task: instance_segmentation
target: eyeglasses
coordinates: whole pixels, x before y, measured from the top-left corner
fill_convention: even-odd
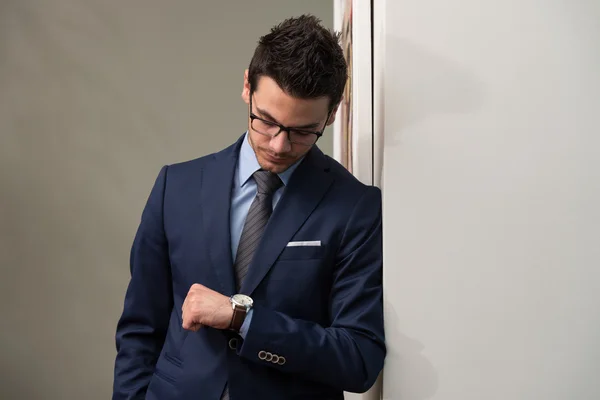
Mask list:
[[[275,122],[263,119],[255,115],[252,111],[252,96],[250,96],[250,110],[251,128],[258,133],[272,138],[278,136],[283,131],[287,132],[288,140],[291,143],[307,146],[313,146],[323,134],[329,120],[332,110],[328,114],[327,119],[321,131],[317,132],[313,131],[295,128],[290,128],[282,125]]]

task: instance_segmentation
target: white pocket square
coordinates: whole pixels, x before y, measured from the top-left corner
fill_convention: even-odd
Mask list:
[[[321,241],[292,241],[287,244],[287,247],[293,247],[312,246],[321,246]]]

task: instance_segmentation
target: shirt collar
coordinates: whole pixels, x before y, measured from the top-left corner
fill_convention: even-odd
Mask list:
[[[244,185],[253,174],[261,168],[256,157],[256,155],[249,143],[248,132],[246,132],[240,150],[238,165],[238,184],[240,187]],[[278,174],[278,175],[285,186],[287,186],[292,175],[304,157],[303,157],[283,172]]]

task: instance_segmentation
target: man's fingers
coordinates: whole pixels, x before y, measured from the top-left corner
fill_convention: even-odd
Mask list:
[[[196,332],[202,327],[202,324],[198,323],[194,323],[186,321],[184,321],[183,326],[184,329]]]
[[[182,321],[182,327],[187,330],[198,331],[202,327],[202,323],[196,322],[200,319],[200,315],[195,315],[196,311],[197,313],[198,304],[196,304],[195,311],[189,308],[194,305],[194,297],[198,297],[199,293],[198,292],[205,288],[199,284],[195,284],[191,286],[189,291],[183,302],[181,311]]]
[[[198,331],[202,325],[201,323],[197,322],[197,319],[193,317],[193,313],[189,310],[185,309],[187,310],[182,311],[182,327],[187,330],[196,331]]]
[[[184,316],[183,320],[182,327],[187,330],[189,330],[195,325],[191,320],[190,318],[185,318]]]

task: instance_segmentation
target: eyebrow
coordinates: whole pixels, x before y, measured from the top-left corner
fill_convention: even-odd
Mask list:
[[[316,122],[317,123],[308,124],[300,126],[296,126],[290,127],[288,128],[295,129],[304,129],[315,128],[319,127],[320,123]],[[258,112],[262,115],[271,120],[271,121],[279,124],[279,122],[266,111],[258,107],[256,107]]]

